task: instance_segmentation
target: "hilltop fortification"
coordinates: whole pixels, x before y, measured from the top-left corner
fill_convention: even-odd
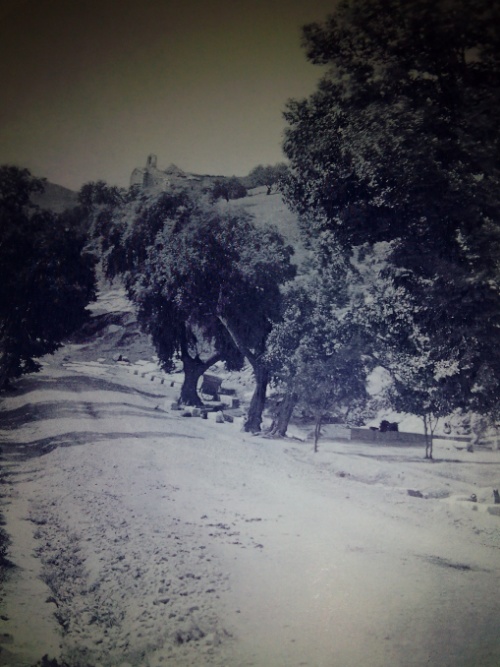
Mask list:
[[[157,155],[150,154],[147,159],[145,167],[138,167],[133,170],[130,179],[130,186],[137,185],[145,189],[151,190],[164,191],[172,187],[181,186],[197,189],[208,189],[219,176],[198,175],[185,172],[174,164],[170,164],[166,169],[162,170],[157,167]]]

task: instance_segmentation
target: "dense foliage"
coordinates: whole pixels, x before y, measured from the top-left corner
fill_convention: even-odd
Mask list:
[[[277,189],[286,175],[288,171],[287,165],[284,163],[278,163],[274,165],[258,165],[251,170],[247,178],[250,187],[266,186],[268,195],[272,194],[273,188]]]
[[[308,100],[291,101],[284,115],[288,123],[284,146],[293,168],[286,195],[299,211],[316,213],[313,230],[334,229],[342,240],[353,245],[369,241],[397,239],[402,233],[427,246],[453,241],[450,253],[457,247],[453,232],[478,230],[496,217],[499,170],[499,22],[494,20],[499,8],[481,0],[448,2],[444,0],[409,3],[398,0],[353,0],[341,3],[337,11],[323,25],[313,24],[304,28],[304,44],[310,61],[329,66],[316,91]]]
[[[267,356],[273,379],[282,397],[271,431],[273,435],[285,435],[294,407],[298,407],[304,416],[315,419],[315,450],[322,422],[334,420],[344,423],[356,423],[367,414],[367,377],[374,365],[374,358],[370,353],[374,337],[364,304],[363,283],[347,260],[338,253],[328,270],[319,271],[311,266],[286,290],[282,320],[272,330],[269,341]]]
[[[370,294],[372,320],[376,325],[381,361],[393,374],[395,406],[427,418],[461,408],[482,412],[495,409],[500,397],[500,367],[497,340],[500,327],[500,231],[499,222],[500,200],[500,26],[498,6],[484,0],[423,0],[414,4],[396,0],[344,0],[324,23],[305,26],[303,36],[308,59],[327,68],[315,92],[308,99],[290,101],[285,112],[287,126],[283,148],[292,165],[282,189],[288,202],[301,216],[303,235],[326,270],[331,260],[331,238],[353,262],[369,264],[382,246],[386,250],[385,263],[377,279],[385,283],[382,292]]]
[[[262,362],[267,338],[273,323],[279,318],[281,297],[280,285],[293,277],[294,269],[290,262],[292,251],[274,229],[256,229],[248,214],[237,210],[224,212],[206,202],[194,201],[185,191],[172,191],[156,196],[135,198],[115,209],[112,224],[102,242],[107,276],[122,275],[131,298],[137,304],[139,318],[146,331],[150,333],[164,369],[170,370],[177,355],[182,360],[185,378],[181,393],[181,403],[200,404],[196,388],[198,377],[217,361],[225,361],[229,368],[240,368],[244,357],[252,364],[256,380],[256,389],[245,428],[252,431],[259,430],[267,383],[267,370]]]
[[[1,166],[0,174],[0,388],[4,387],[9,379],[38,369],[37,358],[58,348],[64,338],[82,324],[88,315],[85,308],[95,295],[94,259],[84,251],[86,239],[82,233],[68,225],[66,217],[42,210],[32,204],[31,199],[33,194],[43,191],[44,182],[32,176],[28,170],[9,166]]]
[[[216,201],[219,199],[223,199],[228,202],[233,199],[241,199],[247,195],[247,189],[240,179],[235,176],[228,178],[220,178],[216,179],[210,191],[212,201]]]

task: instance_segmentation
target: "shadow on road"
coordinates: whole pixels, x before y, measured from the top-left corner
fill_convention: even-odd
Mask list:
[[[16,384],[15,389],[4,393],[6,397],[21,398],[22,405],[15,401],[16,407],[9,408],[9,400],[0,405],[1,452],[0,461],[24,460],[46,454],[58,447],[63,447],[88,444],[108,440],[151,437],[166,438],[179,435],[161,429],[161,422],[165,422],[167,414],[158,407],[165,401],[164,395],[148,392],[104,379],[82,375],[64,374],[57,376],[42,374],[23,377]],[[131,428],[126,431],[118,431],[116,427],[126,422],[130,424],[134,420],[155,420],[159,428],[150,430],[144,429],[144,422],[137,422],[137,428]],[[153,399],[156,405],[141,405],[129,400],[122,401],[116,394],[123,395],[123,399],[134,396]],[[48,400],[30,402],[30,393],[46,391]],[[50,391],[64,392],[65,400],[50,398]],[[100,392],[95,401],[87,396],[82,401],[82,392]],[[76,430],[69,420],[79,420],[82,430]],[[26,436],[16,430],[31,427]],[[106,401],[106,393],[115,395],[112,400]],[[39,433],[32,428],[40,423]]]
[[[91,418],[126,417],[146,417],[154,419],[165,419],[164,414],[155,407],[141,406],[131,403],[102,402],[80,401],[76,395],[75,400],[38,402],[34,404],[28,403],[17,408],[9,410],[0,411],[0,428],[11,431],[31,423],[49,419],[57,420],[87,417]]]
[[[6,390],[2,395],[6,397],[16,397],[25,395],[36,390],[58,390],[80,393],[84,391],[109,391],[152,397],[162,398],[164,394],[158,393],[148,392],[132,387],[102,378],[90,377],[82,374],[54,376],[42,375],[34,375],[26,376],[17,380],[13,388]]]
[[[189,436],[184,434],[166,431],[147,431],[130,434],[122,432],[106,432],[102,433],[94,431],[81,431],[79,432],[70,432],[22,443],[2,443],[0,460],[7,461],[12,459],[25,460],[47,454],[59,447],[67,447],[90,444],[110,440],[139,440],[143,438],[177,438],[198,440],[197,436]]]

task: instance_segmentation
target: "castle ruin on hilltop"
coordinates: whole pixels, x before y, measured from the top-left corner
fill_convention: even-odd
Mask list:
[[[157,156],[151,153],[147,159],[146,166],[142,168],[135,168],[132,173],[130,179],[130,186],[138,185],[143,188],[148,189],[165,190],[182,180],[199,180],[193,175],[187,174],[176,165],[172,164],[164,170],[157,169]]]
[[[151,153],[147,158],[146,167],[138,167],[133,170],[130,179],[130,186],[138,186],[146,190],[160,192],[179,187],[199,193],[208,192],[217,180],[225,177],[210,175],[202,175],[185,172],[174,164],[170,164],[164,171],[157,167],[157,156]]]

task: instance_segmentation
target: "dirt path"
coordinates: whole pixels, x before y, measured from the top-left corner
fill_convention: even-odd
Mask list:
[[[239,423],[221,425],[167,411],[171,390],[125,375],[107,379],[53,368],[28,381],[3,406],[4,445],[9,438],[17,452],[45,451],[43,456],[16,462],[7,521],[18,554],[32,552],[19,570],[17,604],[31,604],[36,612],[23,629],[14,623],[11,589],[4,600],[4,632],[13,638],[11,645],[1,644],[4,664],[29,666],[46,652],[66,660],[71,667],[108,666],[156,667],[167,665],[359,667],[365,666],[496,667],[500,662],[497,584],[499,579],[499,521],[487,496],[500,475],[498,453],[478,454],[470,461],[451,458],[448,450],[434,466],[421,460],[421,452],[323,442],[319,456],[312,455],[309,444],[243,435]],[[409,497],[407,488],[420,488],[428,499]],[[467,499],[473,490],[479,498],[475,511]],[[17,659],[5,658],[7,648]],[[36,639],[37,626],[45,639]]]

